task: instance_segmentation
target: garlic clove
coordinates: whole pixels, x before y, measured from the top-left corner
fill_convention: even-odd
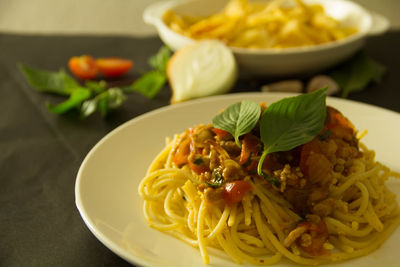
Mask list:
[[[227,93],[233,86],[237,78],[237,65],[234,57],[230,49],[221,42],[216,40],[203,40],[187,46],[175,53],[171,58],[167,66],[167,75],[172,91],[171,103],[176,103],[191,99],[214,95]]]
[[[340,90],[339,85],[330,76],[324,75],[318,75],[314,77],[307,83],[306,90],[307,93],[316,91],[317,90],[325,87],[329,87],[328,88],[326,92],[327,95],[333,95],[339,92]]]
[[[283,80],[285,81],[281,81],[273,83],[272,83],[262,86],[261,91],[264,92],[284,92],[301,93],[303,90],[303,83],[299,80]]]

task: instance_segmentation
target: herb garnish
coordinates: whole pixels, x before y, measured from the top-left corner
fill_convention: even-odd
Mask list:
[[[49,111],[56,114],[63,114],[74,109],[79,110],[81,118],[86,118],[98,110],[104,118],[111,109],[115,109],[122,105],[126,98],[121,88],[115,87],[107,88],[107,83],[104,81],[86,81],[84,86],[82,86],[63,70],[56,72],[45,71],[32,68],[19,63],[19,67],[26,77],[31,86],[42,92],[51,93],[69,97],[68,99],[56,105],[48,103],[46,105]]]
[[[81,108],[81,116],[86,117],[90,115],[97,110],[98,110],[104,118],[108,114],[109,110],[114,109],[122,105],[122,104],[126,99],[125,95],[121,88],[113,87],[99,94],[94,98],[86,101],[82,104]]]
[[[204,161],[202,157],[199,157],[197,158],[192,162],[196,165],[200,165],[204,163]]]
[[[332,132],[330,129],[328,129],[323,133],[322,134],[319,139],[322,141],[326,140],[327,139],[331,136]]]
[[[351,93],[361,91],[369,85],[372,81],[376,83],[380,82],[386,70],[384,66],[377,62],[367,55],[366,51],[360,51],[354,55],[351,59],[340,66],[331,72],[330,75],[339,85],[342,89],[341,96],[345,98]]]
[[[82,104],[82,102],[88,99],[91,95],[91,94],[90,90],[83,88],[77,88],[71,92],[70,96],[66,101],[62,102],[59,104],[54,106],[48,103],[47,104],[47,108],[52,112],[56,114],[62,114],[69,110],[70,110],[77,106]]]
[[[205,181],[205,183],[209,186],[213,188],[217,188],[221,186],[224,181],[224,179],[221,173],[220,174],[220,169],[219,169],[212,171],[212,179],[209,181]]]
[[[18,64],[19,67],[26,77],[31,86],[35,87],[38,91],[69,96],[72,92],[72,91],[79,87],[80,87],[77,81],[76,81],[62,69],[58,72],[54,72],[39,70],[32,68],[22,64]]]
[[[312,140],[322,129],[326,115],[326,105],[325,101],[327,88],[323,88],[312,93],[286,98],[272,104],[266,109],[261,118],[260,125],[260,136],[264,146],[264,150],[259,162],[257,170],[261,175],[262,164],[267,154],[280,151],[287,151]]]
[[[270,183],[274,185],[275,187],[280,188],[281,184],[279,180],[275,177],[269,175],[262,171],[261,174],[264,179],[265,180]]]
[[[167,46],[162,46],[156,54],[149,59],[149,64],[155,69],[144,74],[132,84],[126,87],[109,87],[105,81],[99,81],[87,80],[84,85],[79,84],[76,80],[63,70],[56,72],[47,71],[35,69],[19,63],[18,66],[25,76],[31,86],[35,88],[40,92],[51,93],[64,96],[68,96],[68,99],[56,105],[46,104],[48,110],[56,114],[63,114],[71,110],[78,110],[82,118],[86,118],[98,110],[104,118],[108,114],[110,110],[120,107],[126,99],[125,93],[138,92],[149,98],[153,98],[157,94],[167,81],[166,72],[166,66],[171,54],[171,50]]]
[[[261,112],[260,106],[256,103],[251,101],[242,101],[229,106],[226,110],[214,117],[212,121],[213,127],[224,130],[232,134],[235,139],[236,144],[241,147],[239,137],[249,132],[254,128],[258,121],[260,116]]]
[[[137,92],[149,98],[152,98],[160,91],[167,81],[167,77],[166,70],[167,64],[171,56],[171,50],[166,46],[162,46],[159,50],[156,55],[152,56],[149,60],[149,65],[153,67],[153,70],[149,71],[150,72],[145,73],[138,79],[129,87],[126,89],[133,92]]]

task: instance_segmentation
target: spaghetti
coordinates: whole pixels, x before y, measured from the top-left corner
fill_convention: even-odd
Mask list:
[[[247,262],[256,265],[272,265],[285,258],[298,264],[315,265],[344,260],[366,255],[380,247],[396,228],[400,221],[400,212],[395,196],[384,184],[391,177],[400,177],[399,175],[375,160],[375,154],[356,138],[356,132],[350,122],[337,110],[328,107],[324,128],[312,141],[289,151],[269,154],[262,165],[263,173],[259,176],[255,170],[260,157],[260,142],[257,126],[242,138],[242,147],[237,146],[231,135],[210,125],[199,125],[175,136],[172,140],[168,139],[165,149],[156,157],[139,187],[139,192],[144,201],[144,215],[149,225],[157,230],[168,233],[199,249],[205,263],[209,263],[208,247],[213,247],[224,251],[237,263]]]

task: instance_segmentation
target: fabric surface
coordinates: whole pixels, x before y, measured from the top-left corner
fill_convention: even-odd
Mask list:
[[[85,54],[96,56],[119,56],[133,59],[135,63],[134,69],[126,79],[128,82],[138,77],[140,73],[148,69],[147,60],[162,44],[158,38],[91,37],[79,36],[62,37],[58,36],[47,37],[37,36],[0,35],[0,266],[129,266],[129,264],[114,254],[97,240],[86,227],[76,208],[74,200],[74,188],[76,175],[80,165],[85,156],[96,143],[111,130],[134,117],[169,103],[170,91],[167,85],[154,99],[148,99],[138,94],[131,94],[125,104],[105,120],[98,114],[82,121],[71,115],[58,116],[48,112],[45,105],[47,101],[54,103],[62,99],[57,96],[39,93],[29,86],[16,66],[18,62],[42,69],[55,70],[64,67],[71,56]],[[398,49],[400,45],[400,32],[391,31],[383,36],[369,39],[365,50],[369,55],[387,67],[388,71],[380,85],[373,85],[363,92],[351,94],[349,98],[380,106],[400,112],[399,98],[400,64]],[[239,81],[233,92],[257,91],[267,80],[253,79]]]

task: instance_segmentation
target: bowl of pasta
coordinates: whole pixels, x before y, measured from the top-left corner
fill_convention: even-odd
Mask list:
[[[170,0],[153,4],[146,8],[143,17],[145,22],[155,26],[162,41],[174,50],[178,50],[189,44],[201,39],[218,39],[230,47],[234,54],[242,73],[273,76],[284,76],[314,73],[330,67],[348,58],[364,45],[366,37],[384,33],[389,27],[389,22],[385,17],[369,11],[357,4],[347,0],[333,0],[329,1],[317,0],[289,0],[285,1],[277,0],[268,1],[218,0],[192,0],[186,1]]]

